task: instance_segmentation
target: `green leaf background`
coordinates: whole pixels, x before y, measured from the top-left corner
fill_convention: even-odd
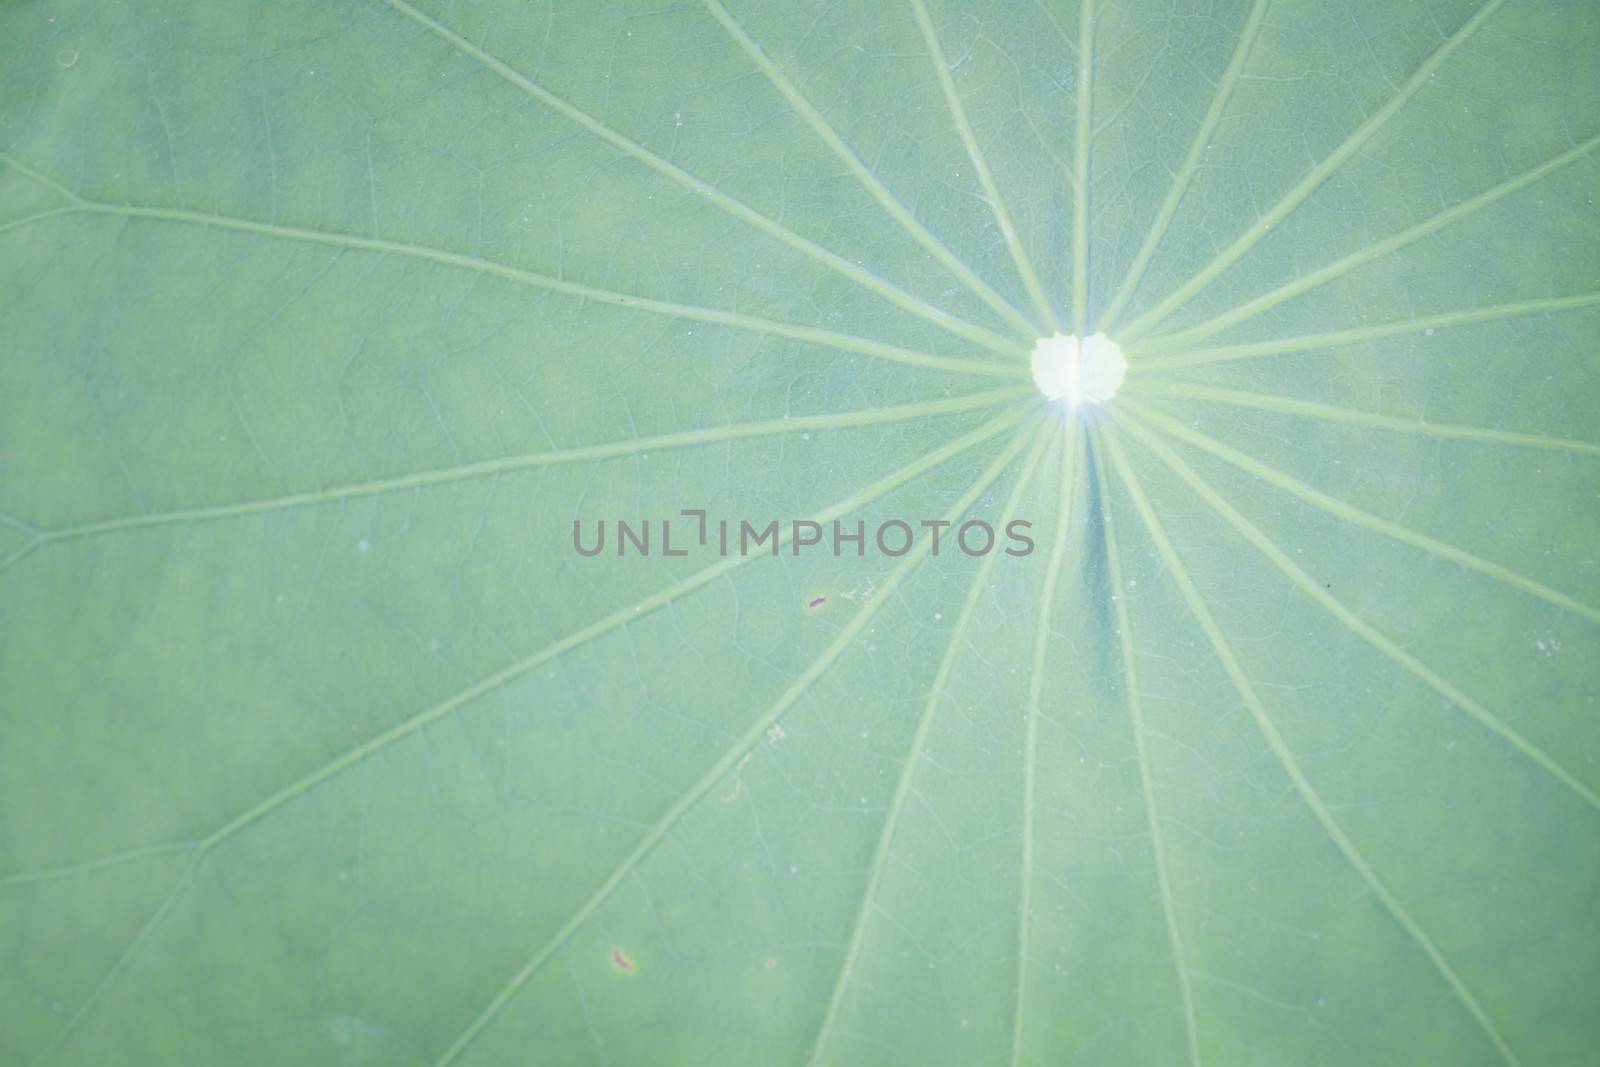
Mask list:
[[[0,1061],[23,1064],[1593,1064],[1600,968],[1600,733],[1596,721],[1600,268],[1600,16],[1591,0],[674,0],[6,0],[0,22]],[[686,506],[746,518],[1030,518],[1034,555],[580,559],[568,544],[573,519],[662,517]],[[1129,351],[1129,382],[1107,406],[1067,414],[1032,391],[1026,354],[1051,329],[1108,332]]]

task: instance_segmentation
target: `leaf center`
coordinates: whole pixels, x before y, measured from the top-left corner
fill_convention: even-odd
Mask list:
[[[1127,363],[1120,346],[1103,333],[1095,333],[1085,338],[1058,333],[1040,339],[1032,350],[1031,363],[1033,380],[1047,399],[1064,403],[1069,410],[1085,404],[1103,404],[1114,396],[1125,378]]]

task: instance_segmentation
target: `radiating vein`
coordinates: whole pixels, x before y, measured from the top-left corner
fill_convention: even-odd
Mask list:
[[[924,540],[917,542],[894,568],[871,601],[861,607],[835,639],[788,688],[695,783],[674,802],[598,888],[498,991],[491,1001],[435,1063],[435,1067],[445,1067],[454,1062],[555,952],[581,927],[685,815],[720,782],[736,769],[745,754],[762,742],[771,726],[854,644],[860,633],[927,553],[932,542]],[[948,514],[952,521],[960,517],[1016,457],[1026,442],[1026,435],[1019,433],[963,494]]]
[[[735,20],[719,0],[703,0],[712,15],[737,42],[796,112],[847,167],[862,185],[897,223],[942,265],[1031,341],[1038,335],[1038,327],[980,277],[958,256],[914,216],[910,210],[890,191],[815,107],[784,74],[760,46]]]
[[[924,0],[909,0],[927,46],[952,120],[962,140],[991,210],[1036,311],[1047,328],[1045,332],[1054,333],[1059,329],[1054,311],[1023,248],[1018,234],[967,116]]]
[[[79,863],[45,869],[19,872],[0,878],[0,889],[35,885],[58,881],[116,868],[145,859],[195,851],[200,847],[196,841],[180,841],[145,846]]]
[[[6,153],[0,153],[0,162],[58,194],[73,204],[82,203],[82,198],[64,185],[42,172]]]
[[[84,1001],[34,1060],[34,1067],[41,1067],[51,1061],[92,1012],[118,980],[130,967],[154,934],[175,908],[189,887],[204,855],[197,851],[162,902],[141,927],[113,964]]]
[[[871,861],[868,879],[853,923],[850,938],[807,1061],[814,1065],[821,1061],[838,1018],[849,983],[863,947],[870,918],[917,769],[921,763],[938,707],[947,695],[947,682],[979,599],[987,589],[988,577],[1001,553],[991,551],[978,565],[956,618],[900,770]],[[1003,510],[1003,523],[1011,521],[1032,479],[1047,443],[1050,420],[1045,419],[1035,433],[1035,441]],[[965,504],[951,514],[952,521],[965,510]]]
[[[19,548],[0,559],[0,573],[3,573],[22,560],[30,555],[44,543],[43,537],[36,535]]]
[[[579,126],[729,214],[811,258],[872,293],[952,333],[1000,353],[1027,355],[1027,351],[1013,340],[944,311],[899,288],[878,275],[803,236],[657,154],[536,83],[532,79],[403,0],[381,0],[490,71]]]
[[[1600,304],[1600,291],[1537,299],[1448,312],[1365,326],[1242,344],[1224,345],[1179,352],[1173,355],[1151,355],[1175,346],[1154,341],[1128,349],[1130,375],[1331,348],[1411,334],[1422,335],[1429,331],[1473,323],[1505,320],[1515,317],[1578,309]]]
[[[1242,29],[1230,62],[1219,82],[1209,107],[1173,180],[1153,222],[1118,289],[1112,303],[1096,325],[1098,331],[1110,333],[1115,329],[1120,314],[1137,289],[1153,255],[1166,233],[1210,144],[1212,136],[1238,82],[1263,23],[1269,0],[1256,0]]]
[[[616,611],[473,683],[450,697],[402,721],[328,761],[242,811],[196,842],[195,858],[184,880],[226,840],[370,757],[566,653],[613,632],[672,603],[760,556],[734,556],[722,560]],[[1011,429],[1025,417],[1027,409],[1018,408],[997,416],[815,515],[814,521],[827,522],[855,511],[929,470]],[[117,969],[119,973],[170,910],[174,895],[148,923]],[[793,524],[779,533],[779,546],[792,540]],[[73,1027],[89,1012],[90,1002],[74,1016]],[[67,1036],[65,1030],[50,1046],[57,1049]],[[93,994],[97,1002],[110,980]]]
[[[1090,192],[1089,178],[1095,26],[1093,0],[1080,0],[1073,184],[1073,258],[1072,281],[1073,327],[1075,335],[1084,336],[1088,333],[1089,207]]]
[[[76,203],[42,211],[27,215],[11,220],[0,225],[0,234],[15,230],[19,230],[33,224],[50,218],[78,213],[83,209]]]
[[[1024,1038],[1032,921],[1032,892],[1034,879],[1037,733],[1041,710],[1044,670],[1057,592],[1068,540],[1079,462],[1078,446],[1084,429],[1074,420],[1062,424],[1058,513],[1040,599],[1030,670],[1028,706],[1023,753],[1023,782],[1018,932],[1018,959],[1014,998],[1010,1062],[1015,1067],[1020,1064]]]
[[[37,529],[28,523],[7,514],[0,513],[0,525],[11,527],[21,533],[32,536],[40,533]]]
[[[1180,382],[1139,380],[1128,384],[1129,392],[1181,397],[1349,425],[1369,427],[1403,433],[1458,440],[1509,445],[1590,455],[1600,454],[1600,443],[1535,434],[1393,416],[1279,396]]]
[[[1124,397],[1118,405],[1163,431],[1303,500],[1336,517],[1424,551],[1434,556],[1473,570],[1537,597],[1552,605],[1600,623],[1600,610],[1508,568],[1361,509],[1315,489],[1303,482],[1146,405]]]
[[[1197,294],[1241,258],[1275,226],[1283,221],[1363,147],[1432,77],[1449,56],[1473,35],[1503,4],[1506,0],[1487,0],[1480,9],[1438,48],[1389,99],[1273,206],[1260,216],[1248,229],[1184,284],[1129,324],[1119,338],[1125,344],[1135,341]]]
[[[1126,585],[1123,580],[1109,489],[1101,449],[1097,448],[1094,456],[1095,468],[1102,491],[1102,517],[1109,578],[1123,668],[1123,680],[1139,768],[1142,797],[1151,841],[1164,920],[1179,988],[1189,1057],[1192,1067],[1200,1067],[1201,1058],[1191,976],[1178,923],[1149,757],[1130,615],[1125,598]]]
[[[1130,419],[1123,424],[1234,529],[1266,556],[1280,572],[1354,633],[1562,783],[1595,810],[1600,812],[1600,796],[1543,750],[1370,624],[1365,622],[1305,572],[1263,532],[1251,523],[1166,445]]]
[[[1145,351],[1165,351],[1190,345],[1405,247],[1477,212],[1499,200],[1533,184],[1549,174],[1586,156],[1600,143],[1600,135],[1595,135],[1553,158],[1498,185],[1395,234],[1194,326],[1157,337],[1142,345],[1132,346]]]
[[[629,624],[759,557],[730,556],[605,617],[484,678],[451,697],[352,748],[246,810],[202,840],[208,849],[284,804],[379,751],[565,653]],[[920,474],[993,437],[1019,422],[1027,412],[1019,410],[1002,414],[814,516],[814,521],[827,522],[855,511]],[[786,545],[793,535],[792,523],[780,532],[778,546]]]
[[[818,415],[788,417],[643,437],[629,440],[527,453],[317,490],[227,504],[120,517],[42,532],[38,537],[44,544],[123,530],[234,518],[429,487],[562,464],[605,460],[659,451],[814,430],[841,430],[983,409],[1018,400],[1034,391],[1028,386],[1018,386],[909,404]]]
[[[653,299],[573,282],[486,259],[425,246],[171,208],[86,202],[70,210],[140,219],[177,222],[226,229],[269,237],[415,258],[485,274],[603,304],[785,337],[905,364],[960,373],[1005,377],[1017,376],[1013,365],[932,355],[843,334],[712,308]]]
[[[1271,718],[1185,567],[1126,460],[1113,432],[1104,436],[1109,457],[1153,541],[1158,554],[1253,719],[1295,789],[1339,851],[1384,908],[1428,958],[1508,1066],[1520,1067],[1520,1063],[1482,1006],[1426,932],[1406,910],[1365,859],[1316,792]]]

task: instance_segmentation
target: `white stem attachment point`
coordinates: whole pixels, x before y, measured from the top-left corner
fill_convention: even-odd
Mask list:
[[[1032,351],[1031,364],[1034,381],[1047,400],[1063,402],[1070,411],[1086,404],[1103,404],[1112,398],[1124,381],[1127,363],[1120,346],[1102,332],[1081,339],[1076,336],[1057,333],[1040,339]]]

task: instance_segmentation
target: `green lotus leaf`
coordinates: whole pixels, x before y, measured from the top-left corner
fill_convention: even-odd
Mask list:
[[[0,24],[0,1062],[37,1065],[574,1064],[1581,1065],[1600,1047],[1600,419],[1600,13],[1591,0],[681,0],[9,1]]]

